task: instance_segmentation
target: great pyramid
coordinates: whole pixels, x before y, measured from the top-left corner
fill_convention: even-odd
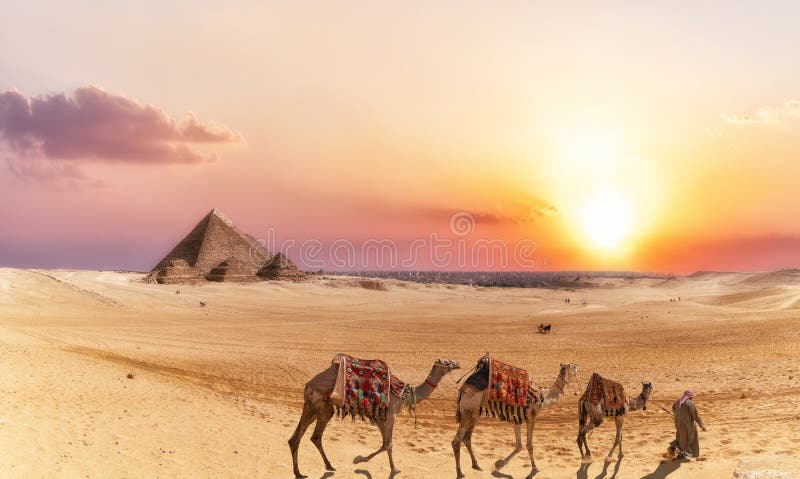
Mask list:
[[[241,278],[249,274],[254,276],[269,254],[254,238],[239,231],[229,219],[216,209],[213,209],[202,219],[186,237],[182,240],[156,265],[148,276],[148,279],[165,284],[203,281],[213,269],[222,267],[227,270],[228,265],[235,265],[235,274],[221,276],[232,278]]]
[[[258,276],[267,280],[277,280],[300,281],[306,279],[306,274],[300,271],[292,261],[282,253],[278,252],[257,272]]]

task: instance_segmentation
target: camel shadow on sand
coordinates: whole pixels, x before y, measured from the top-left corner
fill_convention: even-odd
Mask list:
[[[621,466],[622,460],[621,458],[616,461],[612,474],[609,477],[608,470],[612,461],[604,461],[603,468],[597,476],[594,476],[594,479],[615,479],[617,476]],[[592,463],[582,463],[576,473],[576,479],[589,479],[589,469]]]
[[[515,477],[510,474],[504,473],[497,470],[494,470],[491,474],[493,477],[503,479],[515,479],[513,478]],[[531,479],[538,474],[538,470],[534,472],[532,472],[524,476],[522,476],[526,479]]]
[[[354,472],[364,477],[364,479],[373,479],[373,478],[372,474],[368,471],[363,469],[355,469]],[[394,479],[399,473],[400,472],[391,472],[387,479]]]

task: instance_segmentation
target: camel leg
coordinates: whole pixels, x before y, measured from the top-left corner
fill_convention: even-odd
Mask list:
[[[495,469],[498,470],[507,465],[510,460],[518,453],[522,450],[521,429],[521,424],[513,424],[514,429],[516,442],[514,450],[505,458],[496,461],[495,465]]]
[[[456,466],[457,479],[460,479],[465,477],[461,469],[460,464],[460,454],[461,444],[465,437],[467,430],[466,422],[466,418],[462,417],[460,422],[456,433],[452,442],[452,446],[454,454]]]
[[[475,423],[473,422],[466,432],[464,436],[464,443],[471,458],[472,463],[472,467],[474,470],[483,471],[478,464],[472,448],[471,441],[473,431],[475,427]]]
[[[531,465],[531,472],[529,478],[533,476],[538,470],[535,461],[533,453],[533,435],[535,423],[535,416],[530,418],[527,424],[527,429],[526,446],[530,461]]]
[[[615,441],[607,457],[607,461],[611,459],[615,448],[619,445],[619,457],[622,457],[622,444],[621,446],[622,438],[622,428],[624,420],[624,416],[615,416],[616,432]]]
[[[591,453],[589,449],[587,438],[588,433],[594,428],[593,422],[588,422],[588,423],[579,427],[578,439],[577,440],[580,451],[581,449],[581,454],[582,458],[587,459],[591,459]],[[585,455],[584,452],[584,447],[585,449]]]
[[[329,461],[323,449],[322,438],[324,431],[334,412],[332,404],[326,403],[321,414],[318,416],[316,425],[311,438],[312,443],[316,446],[322,457],[327,471],[336,471]]]
[[[385,427],[384,443],[384,447],[387,452],[391,473],[392,474],[396,474],[400,472],[395,466],[393,459],[393,442],[392,444],[393,434],[394,418],[389,418]]]
[[[382,421],[376,421],[376,424],[381,434],[382,438],[382,444],[380,448],[374,452],[365,457],[360,455],[356,456],[353,461],[354,464],[358,464],[363,462],[367,462],[382,452],[386,451],[386,424]]]
[[[304,478],[308,476],[300,474],[298,463],[298,451],[300,442],[308,427],[316,419],[316,413],[310,401],[305,401],[299,422],[293,434],[288,441],[292,456],[293,464],[293,470],[296,478]]]

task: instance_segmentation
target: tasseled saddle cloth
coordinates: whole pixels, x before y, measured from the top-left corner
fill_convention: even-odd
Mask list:
[[[314,377],[309,382],[314,388],[329,397],[336,407],[336,415],[344,419],[349,413],[354,420],[356,415],[372,420],[379,419],[385,420],[391,394],[404,398],[408,390],[406,384],[392,375],[387,364],[381,360],[367,360],[359,359],[349,355],[339,353],[333,358],[331,367]]]
[[[518,424],[528,420],[528,407],[535,401],[541,400],[534,392],[532,388],[527,370],[511,366],[485,355],[479,362],[474,373],[466,380],[466,384],[477,390],[486,390],[480,410],[480,414]]]
[[[596,406],[603,402],[603,412],[605,416],[610,417],[624,415],[627,402],[627,397],[623,387],[621,384],[601,377],[598,373],[594,372],[584,393],[581,398],[581,401],[586,401],[590,404]]]

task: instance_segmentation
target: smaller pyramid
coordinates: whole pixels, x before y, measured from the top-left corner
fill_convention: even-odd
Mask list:
[[[282,253],[279,252],[272,257],[257,273],[258,276],[266,280],[301,281],[306,280],[306,274],[300,271],[292,261]]]
[[[217,282],[254,282],[262,280],[253,272],[252,263],[236,258],[232,258],[222,262],[211,270],[205,277],[205,280]]]
[[[198,283],[204,278],[183,259],[171,259],[165,266],[151,274],[151,278],[160,284],[187,284]]]

